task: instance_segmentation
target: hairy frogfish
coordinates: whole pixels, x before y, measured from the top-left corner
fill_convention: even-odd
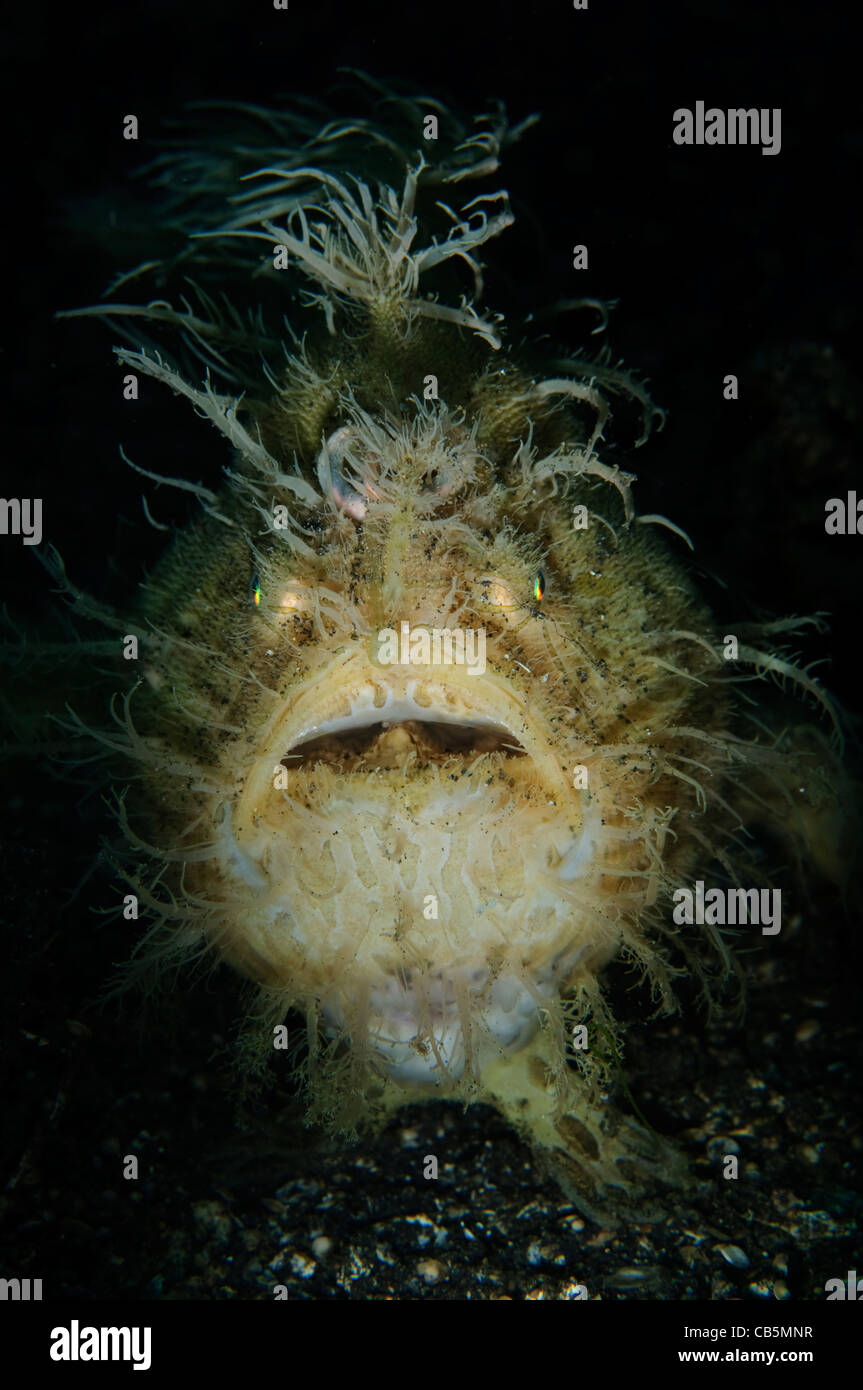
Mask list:
[[[788,653],[799,619],[719,624],[700,592],[674,520],[638,512],[629,457],[664,419],[641,380],[609,355],[565,345],[567,327],[595,317],[607,329],[607,305],[591,299],[563,305],[579,314],[538,338],[484,308],[483,255],[515,219],[495,178],[505,149],[532,121],[511,128],[501,107],[465,124],[430,97],[381,100],[377,118],[326,118],[315,108],[201,107],[147,170],[173,251],[125,275],[89,313],[108,321],[126,389],[158,383],[224,436],[225,474],[221,488],[163,475],[155,458],[134,464],[150,480],[196,493],[200,513],[175,535],[128,612],[87,601],[50,546],[42,553],[82,620],[106,628],[114,694],[101,725],[71,705],[69,732],[100,743],[117,797],[116,863],[127,908],[149,925],[137,956],[155,970],[208,958],[227,963],[254,986],[241,1054],[246,1068],[263,1070],[291,1010],[307,1033],[297,1065],[311,1121],[350,1137],[409,1103],[449,1098],[495,1105],[538,1152],[570,1198],[589,1214],[625,1210],[652,1188],[687,1182],[683,1159],[619,1100],[622,1036],[603,986],[603,968],[618,956],[631,965],[660,1011],[675,1008],[675,976],[694,974],[710,997],[736,975],[734,939],[761,940],[782,927],[752,839],[764,827],[819,873],[838,876],[840,721],[829,695]],[[619,409],[642,427],[625,451],[606,442]]]

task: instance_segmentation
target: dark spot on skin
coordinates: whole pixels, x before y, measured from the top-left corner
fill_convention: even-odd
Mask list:
[[[555,1123],[555,1128],[568,1145],[574,1147],[594,1160],[599,1157],[599,1150],[596,1140],[584,1124],[571,1115],[564,1115]]]

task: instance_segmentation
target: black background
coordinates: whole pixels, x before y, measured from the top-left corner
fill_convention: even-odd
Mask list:
[[[834,635],[808,644],[807,657],[832,656],[821,674],[852,714],[860,709],[857,652],[862,537],[824,535],[824,503],[859,484],[861,243],[856,220],[863,142],[849,32],[841,5],[694,3],[624,5],[593,0],[587,13],[560,3],[315,4],[292,0],[287,13],[262,2],[18,9],[6,43],[6,152],[3,495],[43,496],[45,537],[59,547],[76,582],[121,604],[160,551],[161,537],[141,526],[140,481],[118,459],[121,442],[138,464],[215,484],[227,459],[217,435],[147,384],[137,407],[122,403],[109,332],[96,323],[54,321],[55,310],[95,302],[123,261],[133,169],[147,139],[190,100],[222,97],[268,105],[300,93],[323,95],[340,65],[410,81],[468,113],[501,96],[514,122],[537,110],[543,119],[508,155],[498,181],[510,189],[517,225],[485,249],[487,303],[506,312],[517,341],[519,317],[564,296],[618,298],[609,333],[614,354],[651,380],[654,397],[669,413],[665,430],[632,458],[625,437],[611,437],[614,458],[638,474],[638,510],[667,514],[693,538],[698,569],[723,576],[727,591],[704,579],[709,599],[729,614],[831,612]],[[102,1229],[92,1210],[62,1196],[78,1183],[86,1128],[96,1154],[134,1085],[132,1113],[144,1129],[153,1118],[146,1085],[169,1097],[173,1076],[208,1063],[208,1009],[227,1030],[231,1012],[214,984],[189,1026],[180,1056],[158,1035],[128,1064],[117,1025],[88,1017],[88,1040],[66,1031],[128,948],[89,909],[105,900],[98,876],[68,910],[56,906],[87,872],[103,822],[98,797],[70,794],[45,767],[12,780],[5,814],[6,932],[12,948],[4,978],[5,1128],[2,1182],[30,1151],[39,1176],[15,1184],[6,1211],[16,1253],[39,1273],[45,1250],[65,1241],[61,1285],[85,1298],[107,1294],[104,1250],[73,1224]],[[681,148],[672,144],[672,112],[702,99],[707,105],[782,108],[782,151],[774,158],[754,148]],[[29,549],[0,538],[4,601],[17,618],[39,621],[50,585]],[[800,956],[798,984],[814,964],[845,1022],[855,1006],[843,992],[858,959],[848,928],[831,938],[832,914],[822,921],[826,939]],[[232,1122],[212,1091],[200,1103],[207,1144]],[[126,1297],[136,1292],[132,1250],[138,1228],[127,1224],[119,1245]],[[161,491],[156,516],[180,522],[191,511]],[[139,116],[141,147],[122,140],[122,117]],[[740,377],[740,401],[724,402],[721,379],[731,371]],[[589,246],[590,272],[571,270],[571,246]],[[575,347],[591,324],[576,316],[563,327]],[[159,1259],[142,1262],[140,1291],[159,1296],[150,1276]],[[15,672],[3,672],[7,696],[16,699]]]

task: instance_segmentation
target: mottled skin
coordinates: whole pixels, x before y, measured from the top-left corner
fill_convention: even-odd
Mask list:
[[[237,450],[228,484],[199,520],[177,539],[145,587],[131,631],[140,634],[141,655],[113,744],[140,764],[121,814],[134,853],[124,872],[157,921],[148,946],[155,963],[212,950],[260,986],[246,1060],[265,1058],[288,1007],[307,1019],[309,1116],[350,1132],[408,1101],[451,1095],[495,1103],[543,1154],[567,1191],[590,1214],[619,1209],[656,1180],[683,1181],[683,1165],[670,1148],[616,1111],[607,1098],[620,1044],[598,982],[602,966],[622,952],[646,974],[661,1007],[672,1007],[671,976],[680,965],[722,978],[732,962],[717,930],[672,925],[670,891],[710,872],[741,882],[735,833],[743,821],[773,820],[816,853],[833,804],[827,790],[798,794],[800,760],[825,761],[815,735],[785,731],[782,742],[739,722],[720,629],[658,530],[635,519],[628,478],[601,460],[607,388],[650,404],[642,388],[619,372],[576,360],[548,372],[507,355],[486,323],[472,333],[472,308],[424,314],[401,252],[415,203],[409,175],[402,197],[382,189],[376,209],[393,234],[386,257],[373,260],[386,239],[343,190],[327,185],[329,226],[358,232],[317,254],[289,216],[291,254],[323,292],[330,326],[238,402],[167,366],[150,350],[120,350],[120,361],[183,392],[223,430]],[[381,666],[378,634],[403,622],[485,631],[488,663],[482,676],[456,666]],[[792,668],[741,634],[739,663],[786,676]],[[587,1022],[588,1049],[572,1051],[571,1028]],[[318,730],[353,715],[355,732]],[[575,529],[576,506],[587,507],[587,527]],[[439,398],[423,398],[433,374]],[[400,717],[384,722],[388,700]]]

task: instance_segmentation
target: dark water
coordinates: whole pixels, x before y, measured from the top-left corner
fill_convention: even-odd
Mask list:
[[[142,153],[121,139],[121,118],[132,111],[148,135],[189,101],[216,96],[265,104],[324,93],[340,65],[415,83],[468,113],[499,95],[515,121],[537,110],[543,119],[509,155],[500,179],[511,191],[517,226],[485,250],[487,301],[511,322],[563,296],[618,298],[610,336],[614,353],[647,377],[669,416],[664,432],[632,460],[620,439],[615,459],[638,473],[639,510],[669,514],[693,539],[706,590],[721,613],[831,613],[832,634],[807,644],[806,659],[833,658],[819,673],[854,717],[860,710],[858,649],[863,537],[825,535],[824,502],[863,485],[861,465],[861,241],[856,220],[863,129],[844,61],[851,42],[838,7],[703,4],[571,7],[566,4],[290,5],[288,12],[224,3],[179,7],[158,1],[143,7],[19,12],[9,25],[7,147],[20,166],[7,214],[3,495],[43,497],[46,533],[83,589],[122,605],[160,551],[160,537],[140,525],[140,482],[118,459],[121,442],[142,465],[216,484],[226,456],[218,438],[171,398],[131,409],[121,401],[110,333],[97,324],[53,321],[56,309],[94,302],[117,271],[147,254],[135,223],[144,188],[129,178]],[[112,902],[113,881],[93,852],[110,827],[98,795],[66,786],[47,761],[10,769],[3,814],[2,1273],[43,1277],[58,1297],[265,1299],[278,1281],[295,1297],[565,1297],[575,1279],[607,1298],[823,1299],[824,1281],[853,1267],[860,1169],[857,897],[818,890],[773,958],[752,960],[752,999],[744,1024],[708,1027],[697,1011],[650,1029],[622,974],[612,981],[631,1022],[630,1079],[638,1103],[661,1132],[680,1135],[699,1174],[710,1173],[710,1137],[735,1131],[751,1180],[636,1230],[600,1239],[533,1169],[530,1154],[489,1110],[439,1106],[407,1112],[378,1139],[344,1152],[307,1136],[286,1083],[247,1108],[241,1133],[225,1076],[237,987],[221,973],[189,990],[185,1007],[139,1035],[135,1014],[89,1004],[131,945],[113,919],[93,914]],[[673,145],[672,112],[701,100],[720,107],[782,108],[782,152]],[[4,600],[16,619],[39,623],[51,584],[26,547],[0,537]],[[37,698],[21,675],[4,669],[4,695],[15,706]],[[119,1174],[125,1153],[141,1155],[142,1177],[132,1193]],[[160,492],[161,520],[182,521],[192,510]],[[420,1157],[440,1154],[442,1181],[423,1183]],[[571,271],[572,244],[589,245],[590,271]],[[740,400],[723,401],[722,378],[739,375]],[[746,1263],[731,1264],[719,1247],[741,1247]]]

